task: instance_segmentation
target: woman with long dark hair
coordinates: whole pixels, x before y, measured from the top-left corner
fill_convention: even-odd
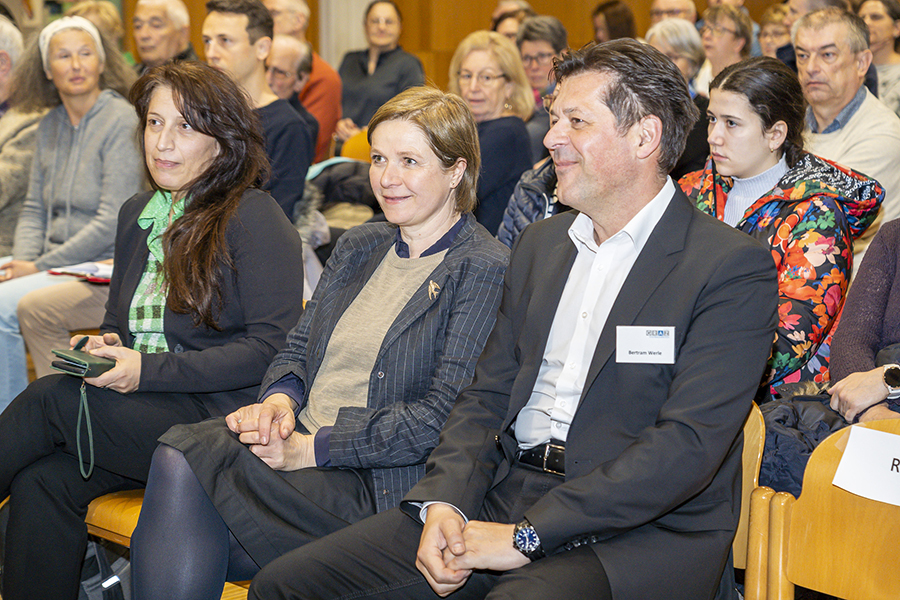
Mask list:
[[[853,241],[875,220],[884,192],[876,181],[803,150],[806,105],[797,75],[778,60],[760,56],[726,67],[711,83],[708,113],[710,157],[704,170],[684,175],[679,185],[701,210],[752,236],[770,249],[779,271],[779,326],[769,365],[768,383],[773,386],[800,380],[821,380],[828,369],[829,348],[825,341],[840,310],[851,274]],[[761,400],[769,399],[765,388]]]
[[[265,370],[301,313],[302,261],[299,237],[271,196],[254,188],[268,170],[259,123],[243,92],[225,74],[195,61],[159,66],[142,76],[130,93],[138,115],[146,167],[156,190],[131,197],[119,212],[114,272],[101,336],[91,336],[83,348],[94,356],[115,360],[115,367],[83,382],[69,375],[52,375],[33,382],[0,416],[0,497],[10,495],[10,515],[3,578],[4,599],[44,598],[75,599],[87,535],[83,520],[89,501],[107,492],[143,486],[158,437],[173,425],[226,414],[255,400]],[[78,412],[84,409],[88,426],[83,426]]]

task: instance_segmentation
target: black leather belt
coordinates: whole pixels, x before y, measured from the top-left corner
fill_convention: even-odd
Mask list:
[[[518,462],[538,469],[546,472],[558,475],[565,475],[565,446],[558,442],[549,442],[527,450],[523,450],[519,451],[517,456]]]

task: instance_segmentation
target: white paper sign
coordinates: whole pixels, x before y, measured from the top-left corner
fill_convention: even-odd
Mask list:
[[[849,439],[833,480],[834,485],[854,494],[873,500],[893,505],[900,506],[900,436],[863,427],[853,426],[850,430]]]
[[[670,326],[617,326],[616,355],[616,363],[675,364],[675,328]]]

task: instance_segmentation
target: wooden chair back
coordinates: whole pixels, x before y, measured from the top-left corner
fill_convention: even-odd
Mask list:
[[[762,414],[758,406],[754,402],[743,429],[744,443],[742,457],[742,486],[740,518],[733,546],[734,567],[740,569],[746,569],[747,565],[750,510],[750,495],[758,485],[765,438],[765,427]]]
[[[363,161],[367,163],[371,162],[370,149],[370,145],[367,138],[367,131],[363,129],[346,140],[341,148],[340,153],[342,157]]]
[[[847,600],[895,600],[900,598],[900,578],[895,571],[896,545],[900,535],[900,507],[867,499],[831,485],[847,443],[850,427],[834,433],[819,445],[812,454],[805,471],[802,492],[798,500],[786,491],[771,495],[762,488],[755,498],[761,502],[767,494],[771,498],[769,506],[767,596],[769,600],[794,599],[794,586],[800,586]],[[865,427],[900,435],[900,419],[859,424],[853,427]]]

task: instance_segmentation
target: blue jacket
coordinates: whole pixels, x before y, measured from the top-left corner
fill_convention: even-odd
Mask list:
[[[565,211],[569,209],[560,203],[556,195],[557,178],[552,160],[547,159],[535,168],[526,171],[521,177],[515,188],[505,211],[497,236],[501,242],[511,248],[516,238],[527,225]]]

